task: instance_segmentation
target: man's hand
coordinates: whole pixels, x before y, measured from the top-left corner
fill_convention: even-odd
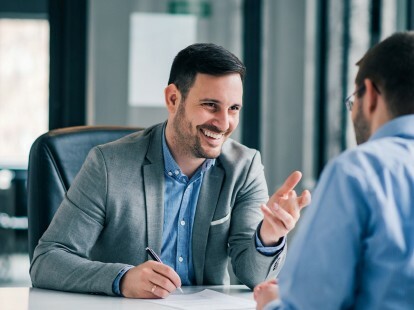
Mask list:
[[[254,300],[257,302],[256,309],[259,310],[263,309],[266,305],[267,304],[272,301],[279,298],[279,289],[277,284],[277,280],[273,279],[262,283],[258,285],[254,288]]]
[[[127,271],[121,280],[120,287],[121,292],[125,297],[132,298],[165,298],[178,287],[181,287],[181,280],[177,273],[169,266],[155,261],[148,261]]]
[[[295,171],[288,177],[284,183],[271,197],[266,205],[265,204],[261,205],[261,209],[264,215],[264,219],[260,231],[260,237],[265,246],[272,246],[276,245],[280,238],[284,236],[294,228],[300,216],[301,209],[308,205],[311,200],[311,196],[310,192],[306,190],[302,192],[302,195],[298,197],[294,189],[300,180],[302,176],[301,172]]]

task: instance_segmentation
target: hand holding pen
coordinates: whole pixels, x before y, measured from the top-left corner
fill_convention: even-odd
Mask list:
[[[163,264],[163,263],[160,258],[151,248],[147,247],[146,250],[149,256],[154,260],[158,262]],[[179,290],[182,294],[183,292],[181,288],[182,287],[177,287],[178,291]]]
[[[153,261],[149,260],[128,270],[121,279],[120,288],[122,295],[129,298],[165,298],[172,292],[181,287],[181,280],[178,274],[169,266],[157,261]]]

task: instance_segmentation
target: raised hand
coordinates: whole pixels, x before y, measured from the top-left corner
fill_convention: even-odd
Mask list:
[[[281,188],[278,189],[270,198],[266,205],[265,204],[261,205],[261,209],[264,215],[264,219],[260,231],[260,237],[265,246],[271,246],[276,244],[280,238],[284,236],[294,228],[300,216],[300,211],[311,202],[311,193],[307,190],[303,191],[300,197],[298,197],[294,189],[301,179],[302,175],[300,171],[295,171],[287,178]]]

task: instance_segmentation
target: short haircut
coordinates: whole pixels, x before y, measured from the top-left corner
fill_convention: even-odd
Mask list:
[[[359,87],[363,85],[365,79],[370,79],[377,87],[383,95],[389,111],[393,117],[410,114],[414,114],[414,31],[402,32],[396,33],[373,47],[369,50],[357,64],[359,66],[359,70],[355,80],[356,85]]]
[[[172,65],[168,82],[168,84],[175,84],[178,89],[181,93],[183,100],[187,97],[189,90],[194,84],[197,73],[207,74],[215,76],[221,76],[234,73],[238,73],[243,81],[245,76],[246,69],[242,62],[232,53],[220,46],[209,43],[197,43],[189,46],[178,53],[175,58]]]

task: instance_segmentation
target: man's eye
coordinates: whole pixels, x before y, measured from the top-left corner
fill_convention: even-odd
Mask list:
[[[242,108],[239,106],[233,106],[229,108],[231,109],[230,110],[234,111],[238,111]]]
[[[209,108],[216,108],[216,103],[210,102],[206,102],[204,103],[203,104],[203,105]]]

